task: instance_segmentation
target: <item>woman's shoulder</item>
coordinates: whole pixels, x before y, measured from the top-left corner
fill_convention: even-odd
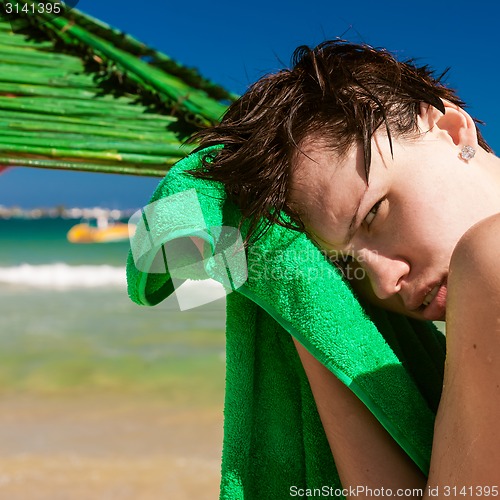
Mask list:
[[[492,238],[496,238],[497,241],[500,241],[500,236],[499,232],[500,228],[500,213],[499,213],[483,219],[470,228],[464,235],[461,239],[460,242],[469,240],[473,241],[479,238],[486,238],[493,242]]]
[[[498,266],[498,259],[500,256],[500,214],[499,213],[482,220],[470,228],[462,237],[459,241],[452,256],[452,263],[458,260],[460,264],[465,265],[483,264],[488,262],[492,264],[496,261]]]
[[[494,292],[500,292],[500,213],[480,221],[470,228],[459,241],[453,253],[450,265],[450,279],[454,276],[460,280],[456,283],[461,289],[464,285],[474,287],[475,283],[485,291],[489,288]]]
[[[500,336],[495,336],[496,343],[492,343],[492,332],[498,332],[500,293],[500,214],[486,219],[471,228],[461,239],[456,247],[451,260],[448,279],[447,309],[446,313],[448,346],[453,346],[454,353],[461,346],[467,349],[473,344],[485,343],[500,353]]]

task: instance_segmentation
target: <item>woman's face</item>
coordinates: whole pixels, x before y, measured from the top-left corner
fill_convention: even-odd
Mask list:
[[[393,139],[393,159],[390,152],[387,136],[376,133],[372,145],[372,157],[368,185],[365,177],[362,148],[354,147],[342,161],[318,139],[310,138],[303,143],[294,166],[291,200],[301,213],[309,235],[320,247],[334,255],[344,254],[353,258],[363,273],[356,272],[353,278],[367,277],[374,293],[387,307],[422,319],[441,320],[445,318],[448,270],[453,250],[461,237],[472,225],[491,214],[491,208],[498,199],[498,191],[493,190],[475,165],[476,158],[467,162],[459,157],[461,146],[436,128],[414,139]]]

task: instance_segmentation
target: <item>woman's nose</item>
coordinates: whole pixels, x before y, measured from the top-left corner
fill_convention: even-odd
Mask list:
[[[402,258],[388,257],[376,251],[370,250],[362,250],[356,258],[367,274],[374,292],[377,297],[383,300],[388,298],[400,292],[405,277],[409,274],[410,266],[408,262]]]

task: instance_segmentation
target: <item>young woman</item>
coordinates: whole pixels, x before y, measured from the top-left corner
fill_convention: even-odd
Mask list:
[[[500,484],[500,430],[497,423],[500,410],[500,270],[496,267],[500,257],[500,159],[478,146],[474,122],[462,109],[445,102],[446,114],[423,104],[417,118],[421,135],[411,139],[393,138],[393,157],[387,145],[387,134],[375,132],[369,185],[365,180],[357,146],[342,161],[317,138],[308,138],[295,159],[291,198],[303,213],[302,219],[310,235],[322,248],[350,255],[366,272],[371,288],[353,282],[353,286],[380,305],[423,319],[447,321],[447,358],[443,393],[436,423],[429,486],[454,486],[475,497],[476,488]],[[382,436],[370,434],[370,416],[361,417],[364,409],[314,359],[298,346],[318,403],[335,457],[348,457],[346,463],[342,460],[342,480],[351,485],[393,481],[394,465],[381,461]],[[353,451],[365,440],[376,440],[371,448],[374,456],[354,456]],[[337,401],[350,401],[344,410],[353,417],[340,419]],[[467,145],[475,148],[475,158],[463,159],[462,149]],[[353,424],[352,433],[346,433],[345,421]]]
[[[261,218],[302,230],[321,248],[339,257],[346,272],[360,266],[366,279],[352,284],[363,296],[383,306],[424,320],[447,320],[447,355],[443,393],[436,421],[430,475],[426,479],[355,396],[297,343],[344,488],[354,486],[405,488],[428,486],[425,495],[462,491],[468,496],[500,496],[500,429],[497,422],[500,411],[500,270],[496,267],[500,253],[500,161],[484,141],[473,119],[464,111],[464,103],[427,68],[397,61],[386,51],[339,41],[325,42],[314,49],[298,48],[292,68],[261,79],[228,111],[220,126],[201,134],[202,147],[223,143],[226,147],[207,165],[203,176],[223,182],[245,216],[256,224]]]

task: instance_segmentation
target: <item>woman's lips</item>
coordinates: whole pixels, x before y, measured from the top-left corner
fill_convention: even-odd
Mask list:
[[[447,282],[446,277],[439,287],[434,297],[427,307],[423,306],[424,308],[421,313],[424,318],[428,320],[441,320],[445,318],[446,307],[447,289]]]

